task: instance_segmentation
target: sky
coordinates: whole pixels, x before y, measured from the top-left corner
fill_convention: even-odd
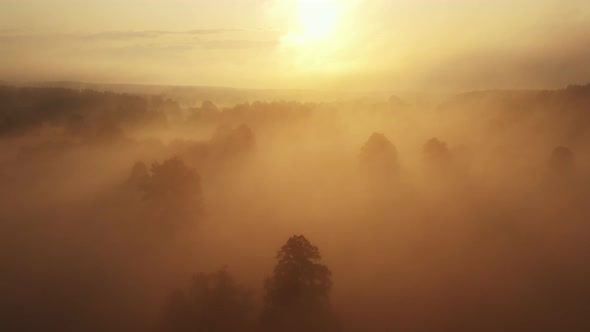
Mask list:
[[[226,86],[248,88],[387,90],[463,90],[505,88],[551,88],[590,82],[590,1],[580,0],[259,0],[112,0],[91,1],[70,0],[0,0],[0,81],[82,81],[86,82]]]

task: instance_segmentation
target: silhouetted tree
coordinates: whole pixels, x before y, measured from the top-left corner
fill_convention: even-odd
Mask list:
[[[200,108],[201,112],[203,112],[207,114],[218,112],[219,111],[218,107],[211,101],[208,100],[204,101],[203,101]]]
[[[431,170],[438,171],[448,171],[451,166],[452,160],[452,156],[445,142],[442,141],[437,138],[432,138],[426,142],[423,148],[424,160],[427,168]]]
[[[211,274],[201,274],[193,277],[189,291],[176,291],[170,297],[165,307],[162,331],[173,332],[238,332],[251,330],[252,324],[251,316],[253,303],[249,292],[243,287],[235,282],[228,270],[224,268],[219,271]]]
[[[361,149],[359,157],[360,166],[367,174],[377,178],[381,181],[398,174],[399,170],[399,166],[396,148],[387,138],[384,134],[378,133],[373,133]]]
[[[310,243],[302,234],[298,236],[292,236],[277,254],[278,262],[274,269],[273,275],[266,281],[265,288],[266,293],[264,311],[260,323],[265,331],[334,331],[337,327],[337,322],[333,314],[329,297],[332,284],[330,270],[324,265],[320,263],[321,258],[318,248]]]
[[[196,171],[188,166],[179,158],[176,157],[160,163],[157,162],[152,165],[150,174],[142,185],[145,200],[149,202],[157,217],[164,218],[181,219],[193,217],[197,213],[201,212],[201,187],[200,178]]]
[[[220,126],[212,137],[210,141],[213,156],[218,161],[222,161],[235,160],[235,158],[239,158],[250,155],[256,151],[256,138],[252,130],[247,125],[243,124],[238,127],[234,128],[226,126]]]

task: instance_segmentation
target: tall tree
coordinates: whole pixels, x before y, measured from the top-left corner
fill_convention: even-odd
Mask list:
[[[392,182],[398,178],[400,166],[399,166],[397,150],[388,138],[383,134],[374,132],[360,150],[359,159],[360,166],[366,178],[373,184],[389,187],[394,184]]]
[[[261,321],[262,328],[267,331],[334,331],[337,327],[337,323],[332,311],[329,297],[332,284],[331,273],[327,266],[320,263],[321,257],[318,248],[310,243],[303,235],[290,237],[287,242],[277,253],[277,264],[274,269],[273,274],[266,282],[265,287],[266,294],[265,299],[265,306]]]
[[[435,137],[428,140],[423,147],[423,161],[425,169],[429,174],[438,176],[444,179],[454,171],[453,164],[453,157],[446,143]]]
[[[194,169],[188,166],[179,158],[174,157],[161,163],[154,163],[151,167],[150,173],[143,183],[142,187],[144,195],[144,199],[150,203],[150,208],[155,217],[159,220],[165,219],[170,220],[189,220],[194,218],[202,210],[201,201],[201,184],[199,175]]]

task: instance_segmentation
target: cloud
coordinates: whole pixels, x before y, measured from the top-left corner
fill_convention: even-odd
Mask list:
[[[237,49],[260,48],[270,48],[279,45],[279,40],[241,40],[238,39],[234,40],[215,40],[199,41],[196,45],[202,48],[209,49]]]
[[[164,36],[177,35],[181,36],[184,35],[213,35],[236,32],[245,31],[240,29],[193,29],[191,30],[182,31],[162,30],[129,31],[107,31],[91,34],[80,34],[75,36],[82,39],[105,39],[116,40],[137,39],[156,38]]]
[[[0,29],[0,36],[1,40],[6,41],[33,40],[40,39],[51,40],[67,40],[94,41],[119,41],[162,38],[160,37],[173,36],[216,35],[230,33],[240,32],[245,30],[237,29],[195,29],[183,31],[163,30],[141,30],[137,31],[133,30],[128,31],[122,30],[104,31],[88,33],[49,33],[27,32],[22,32],[15,29]]]
[[[208,34],[218,34],[223,33],[240,32],[245,30],[239,29],[193,29],[195,30],[190,30],[179,33],[191,34],[195,35],[195,34],[199,35]]]
[[[91,39],[107,39],[116,40],[135,39],[156,38],[164,36],[177,35],[177,36],[208,35],[215,35],[245,31],[240,29],[194,29],[183,31],[163,30],[155,30],[133,31],[107,31],[91,34],[83,34],[75,35],[79,38],[84,39],[86,38]]]
[[[107,31],[98,33],[90,34],[86,34],[74,35],[74,37],[82,39],[117,40],[143,39],[150,38],[155,38],[160,37],[161,33],[154,31]]]

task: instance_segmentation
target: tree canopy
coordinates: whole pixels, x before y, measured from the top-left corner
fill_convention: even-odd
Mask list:
[[[279,250],[276,257],[278,261],[271,276],[266,282],[265,288],[266,292],[265,306],[261,322],[266,331],[330,331],[335,329],[336,321],[333,315],[329,298],[330,292],[332,286],[331,273],[327,266],[320,263],[321,256],[318,248],[310,243],[303,235],[291,236],[286,244]]]
[[[382,181],[399,173],[399,167],[397,151],[395,147],[385,135],[381,133],[373,133],[361,149],[359,157],[360,167],[367,173],[377,178]]]
[[[146,177],[143,183],[142,188],[145,200],[149,202],[152,209],[154,209],[158,217],[167,218],[180,218],[189,217],[196,213],[201,211],[201,183],[200,178],[196,171],[187,165],[179,158],[175,157],[160,163],[158,162],[152,164],[149,176]]]

